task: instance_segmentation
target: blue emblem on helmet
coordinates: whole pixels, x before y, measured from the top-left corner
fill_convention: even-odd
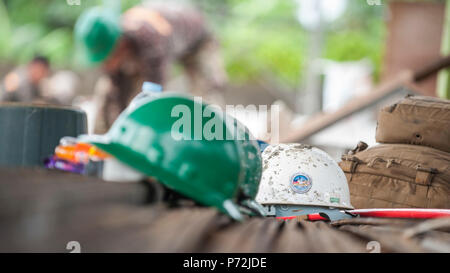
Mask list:
[[[302,173],[297,173],[291,177],[290,184],[291,187],[293,191],[295,191],[297,193],[302,193],[300,194],[306,193],[310,190],[312,186],[312,182],[311,178],[307,175]]]

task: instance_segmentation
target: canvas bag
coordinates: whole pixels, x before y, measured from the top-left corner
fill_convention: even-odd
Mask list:
[[[450,154],[430,147],[402,144],[381,144],[365,150],[367,146],[362,144],[362,148],[351,154],[343,156],[339,164],[346,176],[349,184],[352,205],[356,208],[407,208],[411,207],[422,208],[450,208]]]
[[[379,113],[376,134],[376,141],[380,143],[393,143],[414,144],[432,147],[446,152],[450,152],[450,100],[421,96],[408,96],[399,102],[393,105],[383,108]]]

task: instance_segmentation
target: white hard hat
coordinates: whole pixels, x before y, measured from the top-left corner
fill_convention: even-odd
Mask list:
[[[305,145],[299,144],[278,144],[266,148],[262,153],[263,165],[263,171],[262,178],[257,196],[256,201],[264,205],[271,205],[275,204],[290,205],[322,206],[346,209],[353,209],[350,200],[350,194],[346,178],[343,172],[335,161],[326,153],[319,149]]]

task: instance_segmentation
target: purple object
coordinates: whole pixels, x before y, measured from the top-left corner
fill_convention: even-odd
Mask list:
[[[46,168],[51,169],[56,169],[64,171],[66,171],[74,173],[83,174],[84,170],[84,165],[82,164],[78,164],[69,162],[65,160],[60,159],[55,156],[51,156],[44,161]]]

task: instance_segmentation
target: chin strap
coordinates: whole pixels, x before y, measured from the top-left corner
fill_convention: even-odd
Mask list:
[[[243,219],[243,217],[239,210],[238,206],[234,204],[231,200],[228,199],[223,202],[223,207],[227,213],[230,217],[237,221],[242,221]]]
[[[267,214],[266,210],[262,205],[258,203],[254,200],[250,199],[246,199],[242,201],[242,205],[249,208],[259,216],[265,217]]]

